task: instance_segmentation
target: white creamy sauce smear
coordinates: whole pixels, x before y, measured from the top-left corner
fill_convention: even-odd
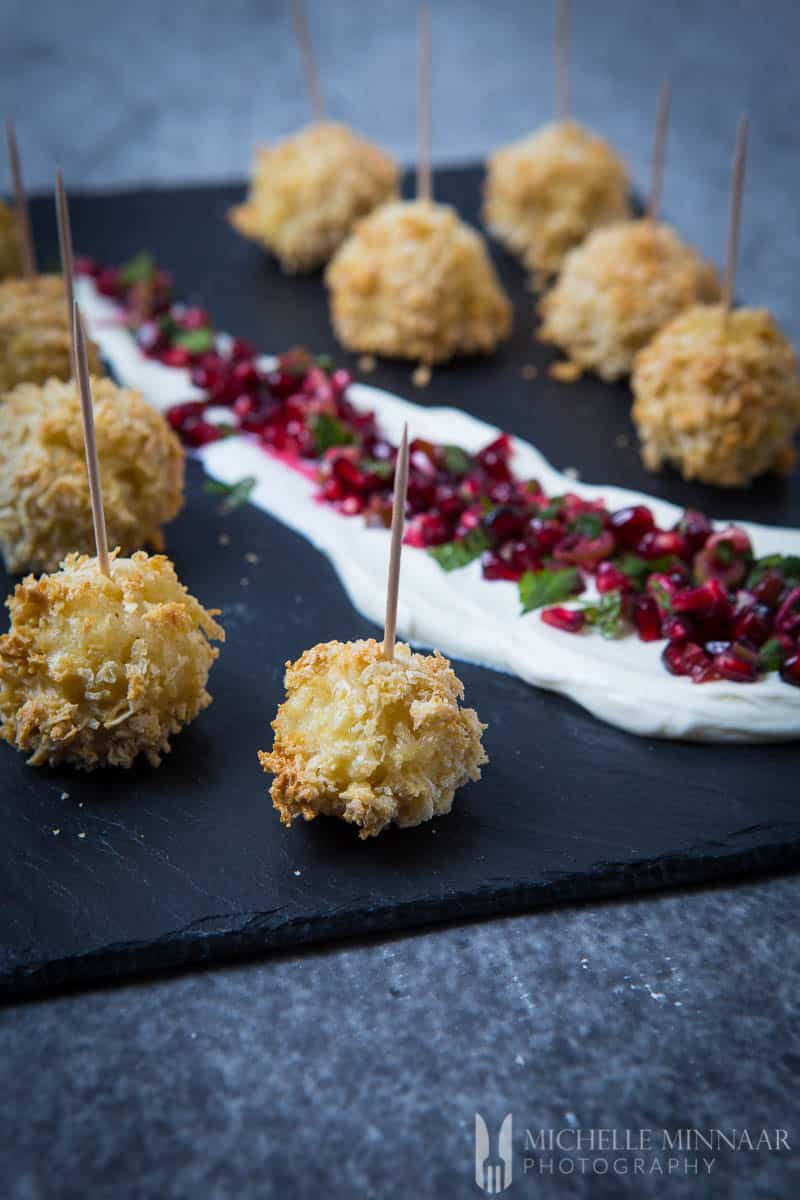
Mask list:
[[[398,618],[398,634],[417,645],[436,647],[445,654],[516,675],[530,684],[566,695],[601,719],[637,735],[720,742],[779,741],[800,738],[800,692],[772,674],[749,686],[724,681],[694,686],[688,678],[670,676],[660,661],[664,642],[643,643],[634,634],[610,641],[593,632],[572,636],[544,625],[537,612],[520,617],[517,586],[512,582],[482,580],[479,561],[446,574],[426,552],[406,546],[403,557]],[[316,485],[243,436],[213,442],[199,453],[207,472],[228,485],[248,475],[258,480],[250,496],[254,503],[302,535],[330,558],[355,608],[378,625],[383,622],[389,543],[388,530],[367,528],[360,516],[346,517],[315,499]],[[190,383],[188,371],[165,367],[141,354],[127,330],[113,323],[120,311],[82,278],[76,290],[91,333],[122,382],[138,389],[159,409],[201,396]],[[476,452],[501,431],[454,408],[424,408],[365,384],[353,384],[347,395],[357,407],[375,410],[381,430],[397,443],[407,420],[410,436],[459,445]],[[537,478],[550,496],[572,491],[587,498],[602,498],[611,510],[636,503],[649,505],[660,526],[670,527],[683,510],[665,501],[618,487],[581,484],[556,471],[532,445],[514,437],[513,468],[520,478]],[[800,531],[736,521],[750,534],[757,556],[778,552],[800,555]]]

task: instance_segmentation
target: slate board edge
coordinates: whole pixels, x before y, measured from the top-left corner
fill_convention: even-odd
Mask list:
[[[174,973],[184,969],[228,964],[290,949],[357,937],[385,935],[474,919],[518,914],[558,904],[608,900],[631,895],[632,883],[638,893],[648,893],[800,869],[800,834],[790,841],[757,845],[724,855],[684,854],[633,863],[602,863],[592,874],[565,874],[545,884],[532,885],[509,881],[500,888],[491,883],[469,894],[455,893],[430,906],[411,899],[390,911],[349,906],[346,911],[323,919],[283,908],[262,913],[232,913],[208,919],[155,940],[102,946],[86,955],[24,964],[0,974],[0,1005],[80,988],[125,982],[144,975]],[[219,926],[210,932],[202,927],[213,921]]]

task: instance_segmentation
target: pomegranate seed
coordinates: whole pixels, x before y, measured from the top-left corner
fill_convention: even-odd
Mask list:
[[[501,543],[511,538],[517,538],[523,533],[527,523],[527,513],[523,508],[506,506],[497,509],[488,515],[486,522],[487,529],[496,542]]]
[[[76,256],[74,259],[74,270],[77,275],[92,277],[97,275],[100,269],[97,263],[91,258],[87,256]]]
[[[136,342],[145,355],[153,355],[163,350],[167,344],[159,321],[147,320],[140,325],[136,331]]]
[[[672,616],[665,618],[662,627],[662,635],[674,642],[689,642],[695,639],[695,633],[690,616]]]
[[[299,381],[296,375],[284,370],[278,369],[268,373],[266,380],[269,387],[272,393],[276,398],[283,399],[287,398],[296,392]]]
[[[99,271],[95,277],[95,285],[98,291],[102,294],[110,297],[117,298],[121,292],[120,273],[118,269],[114,268],[104,267]]]
[[[256,352],[254,346],[248,340],[241,338],[235,338],[231,344],[229,352],[229,358],[232,363],[253,360],[256,356]]]
[[[343,368],[339,368],[334,371],[330,377],[330,382],[336,394],[340,397],[344,395],[352,383],[352,376],[350,372]]]
[[[800,586],[790,591],[779,607],[775,617],[775,629],[777,633],[793,638],[800,635]]]
[[[580,534],[569,534],[558,543],[554,550],[554,556],[560,562],[592,568],[613,553],[615,547],[614,536],[609,530],[604,530],[597,538],[586,537]]]
[[[757,663],[731,648],[714,656],[714,665],[720,676],[734,682],[745,683],[754,682],[757,676]]]
[[[743,639],[757,647],[763,645],[772,634],[772,620],[770,611],[765,605],[749,605],[738,612],[735,617],[734,626],[734,638],[738,641]]]
[[[647,642],[661,639],[661,617],[656,603],[650,595],[642,595],[637,598],[633,613],[633,619],[640,640]]]
[[[667,670],[672,674],[678,676],[684,676],[688,674],[688,669],[685,662],[685,654],[687,647],[679,642],[668,642],[662,653],[662,661]]]
[[[404,540],[407,544],[422,547],[428,547],[440,545],[451,539],[447,523],[438,515],[428,513],[415,516],[408,525],[408,531]]]
[[[537,551],[542,556],[548,555],[563,536],[562,526],[554,520],[532,517],[528,522],[525,529],[525,538]]]
[[[191,355],[189,350],[184,347],[170,347],[159,354],[160,361],[166,366],[174,368],[184,368],[190,365],[191,361]]]
[[[180,325],[187,330],[198,330],[212,327],[211,315],[205,310],[198,306],[189,306],[184,309],[180,318]]]
[[[348,496],[342,502],[340,506],[340,511],[346,515],[355,515],[361,512],[364,506],[363,500],[359,497],[355,496]]]
[[[516,581],[520,579],[523,572],[517,570],[494,551],[486,551],[481,557],[482,577],[488,580],[503,580]]]
[[[674,528],[685,537],[691,555],[696,554],[704,545],[713,532],[713,526],[710,520],[701,511],[686,509]]]
[[[800,653],[795,653],[786,659],[780,669],[780,676],[783,681],[794,686],[800,686]]]
[[[201,418],[205,406],[203,402],[188,402],[170,407],[166,413],[168,422],[173,429],[180,432],[187,422]]]
[[[633,549],[640,542],[644,535],[655,528],[655,521],[652,513],[646,506],[639,505],[625,508],[612,513],[610,518],[612,528],[619,544],[629,549]]]
[[[785,581],[781,572],[772,568],[767,570],[760,580],[754,586],[752,590],[754,597],[758,602],[771,608],[777,604],[781,597],[785,588]]]
[[[673,607],[676,612],[687,612],[707,610],[723,602],[727,603],[727,594],[718,580],[712,579],[700,586],[677,591],[673,599]]]
[[[598,592],[602,594],[612,591],[628,591],[631,586],[631,581],[620,569],[609,561],[599,562],[596,573],[595,582]]]
[[[574,634],[579,633],[585,626],[585,613],[579,609],[570,609],[557,606],[541,610],[541,618],[543,622],[562,631]]]
[[[514,484],[509,480],[501,480],[490,483],[487,490],[487,494],[490,501],[497,504],[506,504],[513,500],[516,494]]]
[[[187,421],[181,429],[181,435],[183,439],[189,446],[198,448],[215,441],[222,437],[219,428],[201,418]]]
[[[231,379],[236,386],[238,391],[243,392],[253,391],[258,388],[260,380],[257,369],[252,361],[242,361],[236,363],[233,367],[231,374]]]
[[[674,531],[651,530],[643,535],[636,547],[636,553],[646,560],[652,560],[673,555],[678,558],[688,558],[690,553],[688,542],[682,533]]]
[[[518,570],[521,574],[527,571],[533,571],[541,569],[541,561],[537,556],[534,550],[525,542],[521,541],[512,544],[510,550],[509,561],[514,570]]]

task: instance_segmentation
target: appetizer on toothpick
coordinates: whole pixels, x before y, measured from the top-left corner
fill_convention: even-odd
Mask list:
[[[800,376],[794,350],[766,309],[732,308],[747,135],[747,118],[741,118],[735,159],[724,292],[721,305],[692,307],[670,321],[636,359],[632,382],[634,401],[632,413],[641,440],[643,461],[654,472],[667,462],[675,465],[684,477],[719,486],[746,486],[767,470],[789,473],[795,461],[794,435],[800,425]]]
[[[568,253],[555,286],[543,297],[538,308],[543,319],[539,339],[557,345],[578,369],[591,369],[606,381],[629,375],[636,354],[674,315],[695,304],[712,302],[720,295],[716,271],[658,217],[670,91],[665,84],[660,99],[648,211],[644,218],[608,225],[591,233],[584,243]]]
[[[93,558],[70,553],[57,573],[25,578],[8,601],[12,627],[0,640],[0,737],[29,755],[31,765],[67,764],[84,769],[106,766],[130,767],[140,754],[156,767],[170,748],[169,740],[211,702],[206,686],[209,670],[219,651],[210,645],[210,639],[224,640],[224,631],[179,581],[171,562],[164,556],[149,557],[141,551],[126,559],[108,552],[86,351],[79,311],[75,305],[73,332],[96,553]]]
[[[50,378],[65,380],[70,378],[71,319],[68,302],[71,291],[71,279],[68,287],[63,263],[64,276],[37,274],[35,253],[13,125],[7,122],[8,149],[16,197],[17,235],[22,257],[23,278],[0,281],[0,394],[23,382],[42,384]],[[91,340],[86,344],[92,374],[102,374],[99,351]]]
[[[263,146],[257,154],[248,201],[229,210],[229,221],[244,236],[262,244],[278,258],[285,272],[311,271],[327,262],[349,233],[355,221],[397,194],[399,170],[391,157],[346,126],[326,120],[315,57],[301,1],[293,0],[294,19],[314,120],[312,124],[273,147]]]
[[[275,734],[272,752],[258,752],[264,771],[275,775],[271,788],[272,802],[286,826],[299,816],[309,821],[322,813],[357,825],[361,839],[375,836],[392,823],[404,828],[451,810],[455,790],[469,780],[480,779],[480,766],[488,761],[481,742],[483,726],[474,710],[459,708],[464,688],[447,660],[435,651],[429,655],[413,653],[407,645],[395,641],[400,562],[408,468],[408,435],[406,430],[397,456],[384,640],[382,645],[372,639],[343,643],[335,641],[314,646],[293,663],[286,663],[286,696],[272,725]]]
[[[630,183],[626,167],[608,143],[569,117],[569,11],[568,0],[556,0],[556,120],[520,140],[498,150],[488,160],[484,197],[484,221],[490,232],[523,261],[537,284],[557,272],[567,251],[582,242],[593,229],[630,217]]]
[[[330,295],[331,316],[336,334],[344,346],[353,351],[414,360],[427,365],[445,361],[457,355],[491,352],[511,330],[511,305],[500,284],[480,235],[461,221],[453,208],[432,201],[429,124],[430,94],[430,38],[428,13],[424,7],[420,15],[417,200],[385,204],[360,222],[326,269],[326,280]]]
[[[81,400],[76,383],[50,378],[44,383],[20,383],[0,400],[0,552],[10,572],[55,570],[69,552],[92,553],[94,534],[80,420]],[[99,449],[108,528],[112,543],[128,554],[146,546],[163,549],[161,526],[175,517],[183,505],[184,455],[180,442],[161,413],[145,402],[139,393],[102,379],[94,381],[94,427]],[[65,285],[61,295],[71,295],[72,245],[66,198],[59,174],[57,181],[57,209]]]

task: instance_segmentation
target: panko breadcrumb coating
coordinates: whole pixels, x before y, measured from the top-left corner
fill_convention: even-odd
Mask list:
[[[130,767],[140,753],[155,767],[170,748],[168,740],[212,702],[206,688],[209,670],[218,653],[208,639],[224,640],[224,630],[180,582],[169,559],[138,552],[131,558],[112,557],[110,579],[100,572],[96,559],[70,554],[57,574],[26,577],[9,600],[11,631],[0,639],[0,737],[30,755],[31,765],[72,765],[86,770],[104,766]]]
[[[722,306],[695,306],[673,319],[637,357],[632,382],[635,399],[632,412],[641,439],[644,464],[655,472],[667,461],[676,465],[684,477],[719,486],[745,486],[768,469],[788,473],[794,462],[793,436],[800,425],[800,378],[793,348],[768,311],[744,308],[730,311],[725,323]]]
[[[0,200],[0,280],[18,275],[20,270],[21,260],[16,218],[14,212],[4,203]]]
[[[79,394],[74,384],[51,379],[45,385],[20,384],[0,401],[0,549],[9,572],[55,570],[68,552],[91,552],[94,543]],[[94,417],[109,543],[128,553],[146,546],[162,549],[161,525],[174,517],[183,504],[184,454],[180,441],[159,412],[145,402],[140,394],[103,379],[92,381]]]
[[[7,280],[0,284],[0,393],[22,382],[42,383],[52,377],[66,381],[70,376],[70,353],[71,335],[68,323],[66,293],[62,277],[57,275],[38,275],[31,278]],[[102,375],[102,367],[97,346],[87,337],[86,344],[90,372]]]
[[[552,122],[528,136],[496,151],[489,159],[484,191],[484,220],[489,230],[523,261],[535,278],[557,273],[566,252],[584,240],[593,229],[631,216],[629,201],[630,183],[626,167],[607,142],[574,121]]]
[[[511,305],[500,284],[480,235],[461,221],[451,207],[422,200],[386,204],[359,223],[326,270],[334,329],[343,345],[353,351],[415,360],[430,364],[447,361],[456,355],[491,352],[511,331]]]
[[[612,225],[592,233],[584,243],[569,253],[555,287],[543,297],[539,307],[543,320],[539,339],[557,345],[580,367],[592,369],[604,380],[613,380],[630,373],[635,355],[673,316],[695,303],[712,302],[721,294],[715,271],[667,225],[646,218]]]
[[[272,724],[275,734],[273,752],[258,752],[264,770],[275,775],[271,788],[272,803],[287,826],[298,816],[310,821],[320,814],[339,817],[358,826],[361,839],[377,835],[392,822],[404,828],[451,810],[455,789],[480,777],[480,766],[488,760],[480,741],[484,727],[473,710],[458,707],[464,687],[445,658],[436,652],[431,655],[414,654],[406,644],[396,643],[394,661],[384,659],[381,646],[372,639],[345,643],[334,641],[309,648],[296,663],[287,663],[285,682],[287,696]]]
[[[397,194],[399,170],[394,160],[344,125],[323,121],[309,126],[275,146],[258,150],[248,202],[230,209],[229,219],[234,229],[274,252],[287,272],[309,271],[325,263],[348,235],[355,221]]]

